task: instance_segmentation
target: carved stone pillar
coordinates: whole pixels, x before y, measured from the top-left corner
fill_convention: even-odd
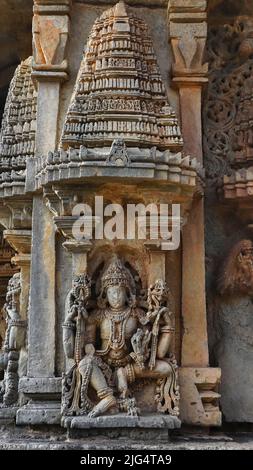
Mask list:
[[[169,33],[173,56],[173,84],[179,89],[181,117],[181,126],[184,142],[184,151],[196,157],[199,163],[203,163],[202,144],[201,105],[202,86],[207,82],[207,75],[208,66],[203,61],[207,32],[206,13],[207,4],[206,0],[169,0]],[[200,374],[206,384],[209,369],[207,367],[209,363],[206,312],[205,283],[205,256],[204,233],[204,207],[202,199],[196,198],[190,211],[187,224],[183,227],[182,238],[183,245],[182,252],[182,307],[183,327],[181,364],[188,372],[181,372],[181,378],[182,384],[189,380],[196,384],[196,370],[192,367],[205,368],[205,374]],[[195,400],[191,400],[188,391],[191,387],[187,386],[181,390],[182,408],[182,420],[189,424],[208,425],[220,425],[221,417],[217,407],[217,393],[208,388],[212,397],[208,411],[199,398],[200,408]],[[212,380],[217,385],[221,372],[217,369],[210,369]],[[196,391],[202,388],[194,385]],[[194,401],[195,407],[189,404]],[[216,373],[216,380],[213,379]]]
[[[33,207],[33,222],[31,268],[31,280],[29,314],[28,349],[28,357],[27,376],[20,380],[20,390],[26,397],[30,399],[29,404],[19,409],[17,413],[17,424],[40,423],[59,423],[59,408],[57,402],[61,387],[60,378],[55,378],[55,262],[55,230],[51,213],[43,202],[42,196],[34,196]]]
[[[67,71],[67,62],[65,56],[65,52],[69,30],[69,15],[71,0],[34,0],[33,35],[33,42],[34,56],[32,76],[36,79],[38,86],[37,130],[36,139],[36,154],[44,154],[55,149],[57,142],[57,122],[59,109],[60,83],[68,78]]]
[[[20,408],[17,414],[17,424],[26,424],[31,423],[38,424],[45,423],[50,424],[59,423],[60,417],[60,408],[59,401],[61,386],[61,377],[55,377],[56,338],[55,333],[56,316],[55,297],[55,229],[52,215],[46,206],[42,196],[37,194],[33,200],[33,221],[32,226],[33,236],[31,266],[31,299],[29,311],[28,360],[27,376],[20,383],[20,389],[30,401],[28,405]],[[67,79],[67,64],[65,53],[69,30],[69,16],[71,0],[34,0],[33,35],[33,68],[32,75],[38,88],[36,146],[35,155],[45,155],[50,151],[55,151],[57,144],[57,128],[61,82]],[[30,175],[26,180],[26,189],[31,191],[33,179]]]

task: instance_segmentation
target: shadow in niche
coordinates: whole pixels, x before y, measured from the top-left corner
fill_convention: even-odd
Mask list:
[[[6,100],[9,87],[9,84],[1,88],[0,89],[0,126],[1,126],[4,110]]]
[[[222,15],[232,17],[230,16],[248,15],[252,15],[253,11],[252,10],[252,0],[211,0],[209,3],[209,13],[213,16],[218,16]]]

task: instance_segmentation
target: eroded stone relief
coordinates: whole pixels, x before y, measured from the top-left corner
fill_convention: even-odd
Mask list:
[[[204,108],[204,144],[206,173],[210,184],[220,180],[225,175],[230,175],[232,168],[249,164],[252,158],[252,106],[251,101],[252,91],[252,74],[253,64],[252,60],[253,42],[251,31],[251,25],[242,21],[235,21],[234,23],[210,27],[207,54],[209,62],[209,83]]]
[[[6,316],[7,327],[4,342],[0,356],[0,362],[1,370],[4,370],[4,378],[1,384],[0,397],[2,402],[1,407],[7,407],[16,404],[18,400],[18,370],[19,352],[24,343],[26,322],[22,321],[19,313],[20,305],[20,295],[21,291],[20,280],[20,273],[15,273],[8,283],[8,288],[6,298],[6,302],[3,308]]]

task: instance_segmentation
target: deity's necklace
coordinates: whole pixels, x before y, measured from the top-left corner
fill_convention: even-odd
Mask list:
[[[111,334],[109,343],[112,348],[112,349],[116,349],[118,350],[122,348],[124,346],[125,342],[125,331],[126,323],[129,317],[131,312],[131,308],[129,308],[122,312],[122,310],[117,313],[112,311],[113,310],[107,310],[106,312],[106,316],[110,319],[111,325]],[[118,328],[115,326],[118,325]]]

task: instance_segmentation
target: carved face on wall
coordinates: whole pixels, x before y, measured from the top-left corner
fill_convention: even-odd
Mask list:
[[[123,286],[117,285],[112,286],[108,287],[107,292],[107,299],[110,306],[113,309],[117,310],[125,306],[127,297],[126,294],[126,288]]]
[[[237,242],[228,255],[223,264],[220,277],[218,280],[218,289],[221,294],[234,294],[253,295],[253,242],[250,240],[242,240]]]

